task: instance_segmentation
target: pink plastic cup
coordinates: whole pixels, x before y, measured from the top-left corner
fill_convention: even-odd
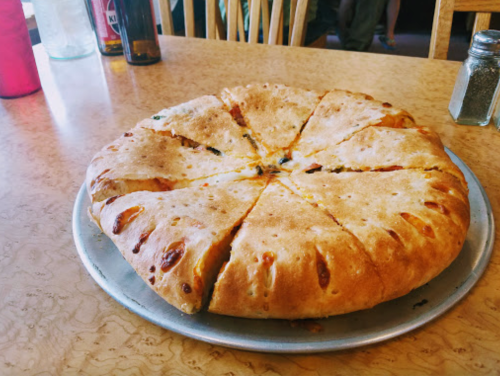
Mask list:
[[[0,0],[0,98],[14,98],[24,96],[39,90],[41,86],[28,31],[20,0]]]

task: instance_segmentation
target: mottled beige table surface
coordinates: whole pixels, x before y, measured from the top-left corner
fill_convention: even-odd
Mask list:
[[[381,55],[299,48],[262,46],[175,37],[160,37],[163,61],[149,67],[134,67],[126,64],[123,57],[104,57],[97,54],[73,61],[50,61],[40,45],[34,48],[44,91],[16,100],[0,100],[0,375],[155,375],[367,375],[500,374],[500,242],[496,243],[491,261],[483,277],[464,299],[441,317],[410,333],[379,344],[352,350],[309,355],[274,355],[228,349],[193,340],[158,327],[130,312],[110,297],[97,285],[81,263],[74,244],[71,228],[72,208],[90,159],[100,148],[143,119],[162,109],[202,95],[219,92],[224,87],[256,82],[276,82],[316,89],[340,88],[365,92],[409,111],[420,125],[432,127],[441,134],[443,143],[459,156],[476,174],[490,198],[495,218],[500,218],[500,134],[492,127],[456,126],[446,111],[460,63]]]

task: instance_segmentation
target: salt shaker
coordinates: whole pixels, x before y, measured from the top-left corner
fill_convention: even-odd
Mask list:
[[[484,126],[489,123],[498,92],[500,77],[500,31],[492,30],[483,30],[474,35],[472,44],[469,50],[469,56],[464,62],[459,71],[455,86],[449,106],[449,111],[455,122],[459,124]]]

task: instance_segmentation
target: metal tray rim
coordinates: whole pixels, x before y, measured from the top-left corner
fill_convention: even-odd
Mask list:
[[[262,340],[255,340],[244,338],[237,340],[219,335],[210,335],[206,331],[176,326],[141,312],[139,303],[122,292],[112,291],[105,280],[103,272],[96,267],[89,258],[82,240],[79,235],[80,221],[79,217],[83,201],[87,198],[85,183],[81,186],[75,201],[72,219],[72,225],[75,242],[78,253],[86,269],[101,288],[114,299],[131,311],[143,318],[159,326],[185,336],[212,344],[238,349],[272,353],[310,353],[349,349],[369,345],[388,340],[409,332],[428,323],[444,313],[461,300],[472,289],[484,272],[491,257],[494,243],[494,220],[491,205],[484,189],[475,175],[453,152],[446,148],[447,153],[461,163],[461,169],[465,167],[479,189],[486,209],[488,221],[488,234],[486,244],[479,263],[460,287],[453,292],[453,299],[447,299],[436,306],[422,317],[409,321],[374,334],[367,334],[347,343],[335,339],[311,343],[291,343],[279,344]]]

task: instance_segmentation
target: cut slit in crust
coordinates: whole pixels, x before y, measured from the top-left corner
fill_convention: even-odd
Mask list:
[[[136,192],[123,196],[107,205],[103,202],[94,204],[93,215],[98,221],[104,233],[113,240],[124,257],[151,288],[171,304],[187,313],[197,312],[208,298],[208,294],[223,263],[228,258],[229,246],[235,234],[234,230],[253,207],[265,185],[262,181],[249,180],[238,182],[223,183],[212,187],[195,187],[166,192]],[[135,216],[122,214],[130,212],[132,207]],[[120,223],[119,231],[116,230],[116,223]]]

